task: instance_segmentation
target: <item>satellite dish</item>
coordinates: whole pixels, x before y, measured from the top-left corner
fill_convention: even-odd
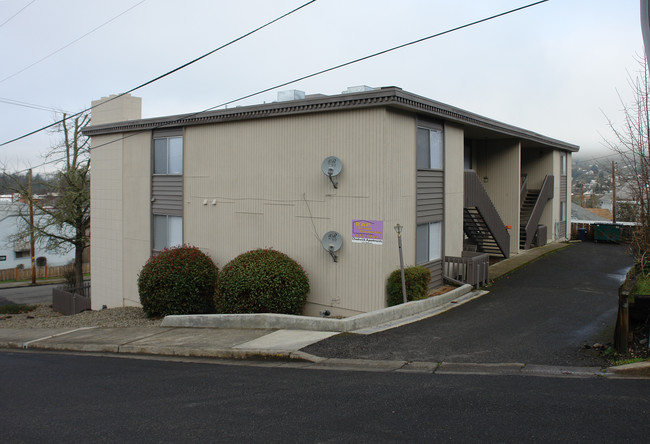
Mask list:
[[[342,167],[342,162],[338,157],[334,156],[328,156],[322,163],[321,168],[324,174],[328,176],[334,187],[337,188],[338,182],[333,181],[333,177],[337,176],[341,173]]]
[[[334,156],[326,157],[322,163],[322,169],[323,173],[327,176],[331,176],[335,177],[339,175],[342,169],[342,162],[338,157]]]
[[[342,236],[338,232],[334,231],[328,231],[323,237],[321,243],[323,247],[332,257],[335,263],[337,260],[337,256],[334,254],[341,248],[343,241]]]

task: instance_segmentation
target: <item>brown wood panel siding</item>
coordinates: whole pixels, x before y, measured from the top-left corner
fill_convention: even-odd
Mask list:
[[[152,178],[152,210],[153,214],[161,214],[179,216],[183,216],[183,176],[179,175],[154,175]]]
[[[444,174],[442,170],[417,170],[416,181],[416,223],[419,224],[443,220],[444,210]]]
[[[565,202],[567,201],[567,177],[565,174],[564,176],[560,176],[560,201]]]
[[[429,283],[429,292],[439,287],[443,284],[443,261],[441,258],[440,260],[433,261],[426,263],[420,265],[426,268],[431,271],[431,279]]]

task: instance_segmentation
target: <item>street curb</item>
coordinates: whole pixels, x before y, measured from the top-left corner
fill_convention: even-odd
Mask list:
[[[348,332],[376,326],[417,314],[433,309],[452,301],[472,291],[472,287],[467,284],[441,295],[418,301],[414,301],[341,319],[335,319],[279,314],[260,313],[256,314],[215,314],[193,315],[176,315],[166,316],[160,326],[164,327],[248,329],[252,328],[263,329],[287,329],[336,332]]]
[[[650,378],[650,362],[639,362],[635,363],[609,367],[606,372],[616,375],[624,376],[639,377]]]
[[[314,370],[362,371],[396,373],[415,373],[449,375],[510,376],[547,377],[556,378],[650,379],[650,363],[631,364],[603,369],[596,367],[575,367],[514,363],[490,363],[430,362],[395,360],[381,360],[325,358],[298,351],[266,350],[240,350],[230,349],[208,350],[200,348],[146,347],[134,347],[100,344],[87,344],[83,346],[76,344],[34,344],[24,347],[19,344],[9,345],[0,343],[0,350],[15,350],[44,352],[42,351],[96,354],[101,355],[107,354],[125,358],[145,357],[178,358],[205,358],[219,360],[224,360],[223,364],[228,365],[227,360],[236,361],[249,361],[251,365],[292,366]]]

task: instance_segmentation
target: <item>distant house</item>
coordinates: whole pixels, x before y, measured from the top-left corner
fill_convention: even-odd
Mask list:
[[[304,313],[312,316],[327,308],[333,316],[347,316],[386,307],[385,286],[388,275],[400,266],[395,225],[403,225],[402,238],[406,265],[423,265],[432,271],[431,289],[443,284],[446,261],[463,257],[466,249],[506,258],[539,242],[565,240],[568,234],[571,170],[571,154],[579,150],[576,146],[391,87],[381,88],[358,87],[336,96],[310,95],[294,91],[280,95],[278,102],[202,113],[141,119],[141,99],[129,96],[93,102],[92,126],[83,131],[92,138],[91,228],[92,296],[93,308],[138,305],[137,275],[145,261],[163,248],[184,243],[199,246],[221,266],[249,249],[272,247],[296,259],[309,274],[311,290]]]
[[[588,208],[584,208],[574,202],[571,207],[571,222],[574,223],[589,224],[595,222],[612,222],[611,213],[603,214],[599,212],[592,211],[596,209]]]
[[[14,268],[21,266],[25,268],[31,268],[30,242],[28,237],[16,239],[17,235],[25,230],[26,224],[21,214],[27,214],[28,208],[23,202],[11,202],[7,200],[0,201],[0,270]],[[45,257],[48,266],[59,266],[67,264],[74,260],[74,251],[68,252],[55,252],[46,250],[46,240],[38,240],[35,246],[35,257]]]
[[[603,220],[606,220],[611,222],[613,220],[613,216],[610,210],[605,208],[584,208],[588,211],[594,214],[598,217]]]

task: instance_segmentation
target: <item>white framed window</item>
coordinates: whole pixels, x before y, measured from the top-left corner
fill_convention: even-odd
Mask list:
[[[561,153],[560,162],[560,175],[562,176],[566,176],[567,174],[567,157],[566,153]]]
[[[183,171],[183,138],[179,136],[173,137],[163,137],[154,139],[154,174],[169,175],[181,175]]]
[[[562,221],[563,222],[567,220],[567,202],[565,201],[561,201],[560,204],[560,221]]]
[[[183,244],[183,221],[181,216],[157,215],[153,215],[153,250],[158,251]]]
[[[436,129],[421,127],[417,127],[417,154],[416,167],[419,169],[443,169],[443,133],[441,129]]]
[[[442,222],[433,222],[429,223],[417,225],[416,232],[416,264],[418,265],[441,259],[442,255]]]

